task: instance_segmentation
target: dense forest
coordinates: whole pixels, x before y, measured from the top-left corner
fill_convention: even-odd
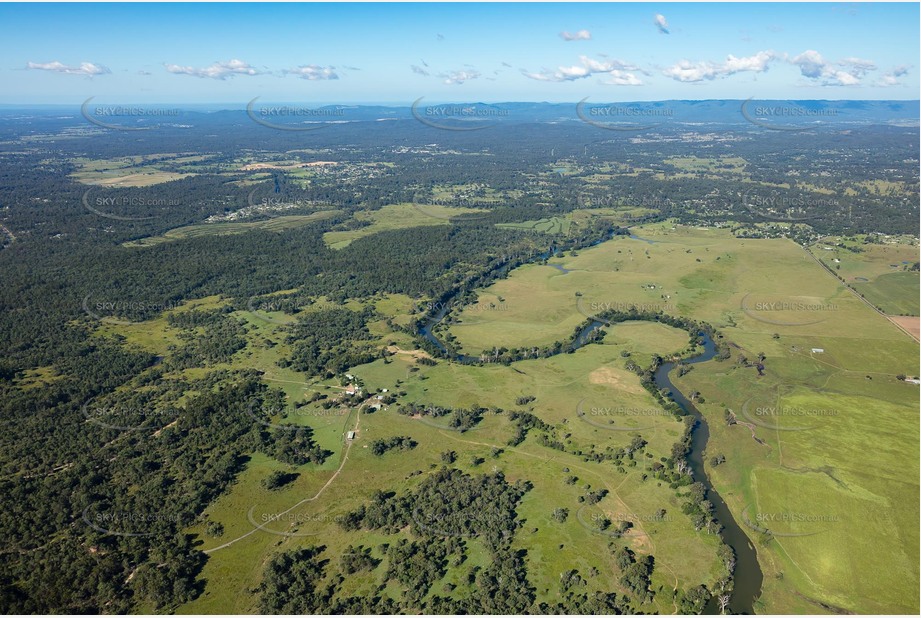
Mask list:
[[[281,458],[292,433],[254,421],[247,407],[260,410],[276,397],[261,383],[258,373],[211,372],[206,379],[182,384],[161,382],[152,389],[98,396],[88,413],[81,404],[98,386],[127,377],[143,366],[143,359],[121,358],[99,351],[87,351],[102,373],[83,373],[81,380],[66,378],[50,389],[24,394],[4,389],[6,419],[16,410],[21,415],[19,423],[9,423],[4,450],[2,487],[3,573],[3,609],[13,613],[100,613],[128,611],[138,605],[161,609],[192,599],[201,590],[197,577],[205,557],[183,531],[230,484],[253,452],[263,452]],[[315,450],[307,428],[296,431],[302,448]],[[171,402],[182,392],[192,393],[181,407]],[[176,425],[171,431],[149,432],[149,428]],[[39,451],[35,446],[37,439],[54,447]],[[34,412],[53,410],[54,420]]]

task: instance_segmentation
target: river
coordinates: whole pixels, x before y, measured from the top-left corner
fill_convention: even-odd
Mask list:
[[[734,614],[754,614],[754,603],[761,593],[763,574],[757,559],[757,553],[754,546],[734,518],[725,502],[712,485],[705,471],[704,454],[710,435],[706,420],[689,399],[674,386],[668,375],[676,365],[675,361],[661,364],[653,376],[657,386],[670,392],[674,401],[697,419],[698,423],[692,434],[691,450],[687,458],[695,479],[706,487],[706,498],[713,504],[715,517],[723,527],[721,534],[723,541],[733,549],[736,555],[734,586],[729,606],[730,612]],[[716,355],[716,346],[708,334],[701,333],[704,343],[704,352],[696,357],[683,360],[683,364],[695,364],[709,361]],[[717,602],[713,598],[704,611],[709,614],[719,614]]]
[[[657,386],[670,392],[674,401],[697,420],[697,425],[692,433],[691,449],[687,458],[695,480],[701,482],[706,489],[706,498],[713,504],[715,517],[722,526],[721,539],[735,551],[734,587],[728,609],[734,614],[754,614],[754,603],[761,593],[763,574],[757,559],[756,549],[734,518],[726,503],[712,485],[704,467],[704,454],[709,438],[709,428],[706,420],[690,400],[673,385],[668,375],[677,363],[667,362],[660,365],[653,377]],[[420,327],[420,334],[445,353],[446,347],[432,332],[435,326],[443,319],[450,308],[451,302],[445,302],[439,311]],[[716,355],[716,346],[708,334],[700,333],[704,349],[703,354],[681,361],[685,364],[695,364],[709,361]],[[593,320],[585,326],[573,342],[572,348],[577,349],[585,345],[590,334],[605,323]],[[455,361],[468,364],[481,362],[479,357],[460,354],[455,357]],[[718,606],[714,597],[703,610],[708,614],[719,614]],[[544,260],[556,251],[551,247],[550,251],[534,257],[533,261]],[[631,235],[632,238],[650,243],[655,242]]]

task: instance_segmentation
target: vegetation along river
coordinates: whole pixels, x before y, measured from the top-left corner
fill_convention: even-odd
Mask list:
[[[754,614],[754,604],[761,593],[763,574],[757,559],[756,549],[733,516],[726,503],[712,485],[704,467],[704,455],[710,434],[706,419],[687,397],[671,383],[669,375],[676,365],[675,361],[660,364],[654,375],[654,381],[660,390],[664,389],[680,407],[698,421],[692,435],[691,448],[687,458],[695,480],[701,482],[706,489],[706,498],[712,503],[716,519],[723,527],[721,534],[723,541],[733,549],[736,559],[734,574],[734,587],[728,609],[732,614]],[[446,302],[443,307],[420,327],[419,334],[446,353],[447,347],[433,334],[433,329],[445,317],[450,307]],[[681,360],[685,364],[695,364],[711,361],[718,350],[709,334],[702,331],[699,335],[703,343],[704,351],[699,355]],[[590,341],[589,335],[606,323],[592,319],[572,342],[572,349],[578,349]],[[454,359],[462,363],[477,363],[482,361],[479,356],[459,354]],[[705,608],[707,614],[719,614],[717,602],[714,596]],[[535,260],[547,259],[548,254],[535,256]]]
[[[734,518],[725,502],[712,485],[704,468],[704,454],[710,434],[706,419],[686,396],[674,386],[668,375],[676,365],[675,361],[661,364],[655,372],[654,380],[658,388],[670,392],[672,399],[688,413],[694,416],[698,423],[693,431],[691,448],[687,458],[695,479],[705,486],[708,500],[713,504],[715,516],[723,527],[721,535],[725,543],[734,550],[736,557],[734,576],[734,586],[728,610],[734,614],[754,614],[754,601],[760,596],[763,576],[754,546]],[[695,364],[710,361],[717,353],[716,347],[708,333],[699,333],[704,342],[704,352],[692,358],[683,360],[682,364]],[[705,611],[714,614],[719,612],[715,599],[711,599]]]

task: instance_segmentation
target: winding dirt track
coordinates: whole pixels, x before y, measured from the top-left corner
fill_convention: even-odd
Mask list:
[[[306,503],[313,501],[320,497],[323,493],[336,479],[343,469],[348,459],[348,455],[354,442],[348,441],[339,467],[326,483],[322,486],[314,496],[302,500],[285,510],[277,514],[279,517],[286,514]],[[230,546],[238,541],[248,537],[264,528],[261,526],[256,526],[252,530],[221,545],[204,551],[205,554],[210,554]],[[360,409],[356,409],[357,418],[353,431],[358,431],[360,424]]]

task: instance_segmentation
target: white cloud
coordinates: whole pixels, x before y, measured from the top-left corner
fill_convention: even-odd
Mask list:
[[[726,61],[723,65],[723,71],[730,75],[735,73],[748,71],[755,72],[763,72],[767,70],[769,62],[776,57],[773,51],[760,51],[752,56],[739,58],[732,55],[728,56]]]
[[[909,67],[906,65],[896,67],[882,75],[880,79],[877,83],[877,85],[886,87],[902,85],[898,78],[908,74]]]
[[[803,76],[814,79],[820,78],[826,67],[826,62],[819,52],[812,50],[808,50],[791,59],[791,63],[798,66]]]
[[[560,35],[565,41],[591,40],[591,34],[589,30],[583,29],[573,33],[566,31],[561,32]]]
[[[608,73],[610,79],[601,82],[604,83],[602,84],[624,86],[639,86],[644,84],[635,74],[629,72],[618,70],[613,70]]]
[[[427,77],[432,75],[443,80],[443,84],[454,85],[459,85],[471,80],[480,78],[482,74],[469,64],[462,65],[467,68],[439,72],[435,74],[435,69],[431,69],[428,64],[422,61],[424,68],[417,65],[410,65],[411,71],[416,74]]]
[[[176,74],[184,74],[202,78],[209,78],[221,80],[238,75],[244,75],[253,76],[263,73],[242,60],[235,59],[224,62],[216,62],[209,67],[201,68],[197,68],[189,66],[183,66],[166,63],[164,66],[168,72]]]
[[[839,63],[840,66],[850,67],[850,72],[858,76],[863,76],[868,72],[877,70],[877,66],[874,62],[854,57],[843,58]]]
[[[681,60],[671,67],[667,68],[662,72],[667,76],[682,82],[697,82],[706,79],[714,79],[718,74],[717,65],[707,62],[692,63],[686,60]]]
[[[669,30],[669,26],[666,19],[664,15],[660,14],[656,14],[654,18],[654,25],[658,28],[659,33],[664,34],[670,34]]]
[[[844,71],[834,71],[831,77],[832,81],[825,85],[833,85],[850,86],[859,85],[860,81],[856,76]]]
[[[588,77],[594,74],[610,74],[614,80],[625,79],[623,71],[638,71],[639,67],[617,60],[611,60],[599,61],[583,55],[579,59],[580,64],[567,67],[563,66],[559,67],[554,71],[546,69],[536,72],[521,71],[526,77],[540,81],[561,82],[572,81]],[[615,71],[620,73],[614,76]]]
[[[293,69],[287,69],[283,71],[286,74],[294,75],[303,79],[314,81],[315,80],[338,80],[339,76],[335,71],[335,67],[331,66],[326,67],[310,64],[312,65],[303,65]]]
[[[790,63],[798,67],[803,76],[823,86],[854,86],[860,84],[860,79],[869,71],[876,70],[876,65],[871,61],[850,57],[835,63],[826,60],[817,50],[807,50],[790,59]],[[844,71],[836,67],[845,67]]]
[[[27,62],[27,69],[48,71],[57,73],[75,75],[82,75],[91,77],[97,75],[110,74],[111,72],[107,67],[93,63],[87,62],[83,62],[78,66],[69,66],[57,61],[46,63]]]
[[[480,77],[480,73],[475,70],[456,70],[441,74],[438,76],[443,78],[445,84],[454,85],[462,84],[466,81],[472,80]]]
[[[726,77],[743,72],[752,72],[759,73],[768,70],[770,62],[778,58],[774,51],[760,51],[753,55],[746,57],[737,57],[730,54],[723,63],[718,63],[703,61],[693,63],[687,60],[682,60],[662,72],[667,76],[681,82],[697,82]]]

